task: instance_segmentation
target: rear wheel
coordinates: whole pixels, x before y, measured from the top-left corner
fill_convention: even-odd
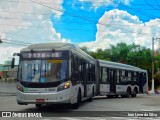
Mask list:
[[[119,95],[115,95],[115,98],[118,98]]]
[[[128,99],[131,95],[131,91],[128,87],[126,94],[126,96]]]
[[[131,97],[136,97],[137,93],[136,89],[134,89],[133,94],[132,93]]]
[[[107,98],[113,98],[113,95],[107,95]]]
[[[120,95],[123,97],[127,97],[128,99],[131,95],[131,91],[130,88],[127,88],[126,94],[124,95]]]

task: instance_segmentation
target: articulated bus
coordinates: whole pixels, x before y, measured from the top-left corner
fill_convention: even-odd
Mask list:
[[[19,53],[15,53],[14,56],[19,56],[18,84],[17,85],[17,103],[21,105],[34,104],[38,107],[40,107],[44,104],[54,104],[71,103],[74,108],[78,108],[80,102],[85,100],[92,101],[96,89],[95,82],[95,60],[79,48],[72,44],[66,43],[46,43],[42,44],[34,44],[22,49]],[[12,68],[14,65],[15,57],[12,60]]]
[[[96,63],[96,67],[98,70],[96,71],[97,75],[97,81],[98,79],[97,88],[98,92],[96,92],[100,95],[105,95],[108,97],[117,97],[120,95],[123,97],[137,97],[135,96],[139,93],[147,93],[148,87],[148,75],[146,70],[140,69],[140,68],[129,65],[118,63],[106,61],[101,60],[97,60]]]
[[[67,43],[45,43],[41,44],[34,44],[22,49],[19,53],[15,53],[14,56],[19,56],[19,61],[17,91],[17,103],[21,105],[34,104],[38,107],[40,107],[45,104],[71,104],[74,108],[78,108],[80,102],[86,100],[91,101],[95,95],[105,95],[109,97],[117,97],[120,95],[123,97],[136,97],[137,94],[146,92],[148,84],[148,78],[147,71],[136,67],[124,64],[94,59],[75,45]],[[14,66],[15,57],[12,60],[12,69]]]

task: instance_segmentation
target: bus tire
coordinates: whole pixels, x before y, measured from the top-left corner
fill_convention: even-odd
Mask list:
[[[137,93],[136,87],[133,92],[133,94],[131,94],[131,97],[136,97]]]
[[[93,87],[91,97],[87,100],[90,102],[94,101],[93,100],[94,94],[94,89]]]
[[[77,102],[72,105],[73,110],[74,109],[78,109],[81,102],[81,90],[79,89],[77,98]]]
[[[107,95],[106,94],[107,98],[113,98],[113,95]]]
[[[126,96],[128,99],[131,95],[131,89],[129,88],[127,88],[126,95]]]
[[[36,108],[41,108],[42,106],[42,104],[35,104]]]
[[[119,95],[115,95],[115,98],[118,98]]]

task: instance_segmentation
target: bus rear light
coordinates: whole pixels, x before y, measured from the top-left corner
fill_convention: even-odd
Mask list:
[[[18,85],[17,84],[17,89],[22,92],[24,92],[24,90],[22,86]]]
[[[68,81],[58,86],[57,91],[60,91],[70,88],[70,82]]]

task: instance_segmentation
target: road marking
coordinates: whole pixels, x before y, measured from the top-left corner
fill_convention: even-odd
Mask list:
[[[154,111],[156,109],[152,108],[154,109],[141,109],[141,111]]]
[[[128,120],[128,118],[122,117],[111,117],[115,119],[121,119],[119,120],[125,119],[126,120],[127,119]]]
[[[42,120],[51,120],[53,119],[49,119],[45,118],[47,119],[43,118],[45,119],[39,119]]]
[[[82,120],[80,119],[79,119],[71,117],[60,117],[60,119],[69,120]]]
[[[111,117],[117,119],[122,119],[122,117]]]
[[[89,119],[94,120],[107,120],[107,119],[95,117],[96,118],[91,117],[87,117],[86,116],[87,120]]]

